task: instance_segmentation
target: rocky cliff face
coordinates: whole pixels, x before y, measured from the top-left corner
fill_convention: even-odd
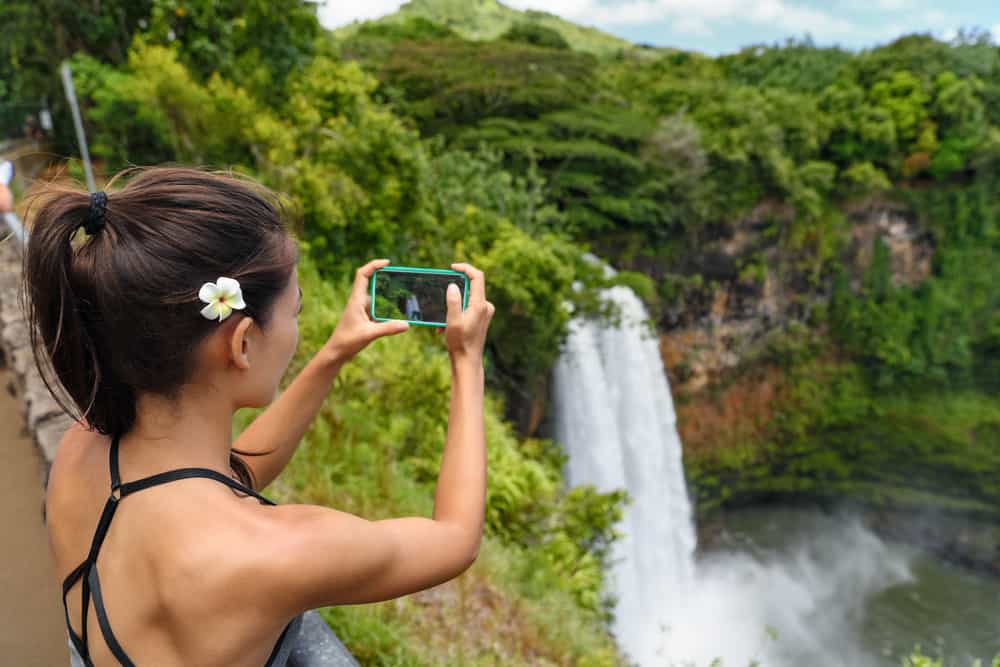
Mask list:
[[[869,525],[883,535],[919,544],[945,558],[969,567],[1000,574],[1000,511],[996,510],[1000,487],[983,477],[995,466],[991,445],[1000,428],[986,412],[969,423],[921,414],[920,401],[949,399],[948,393],[913,399],[917,407],[896,406],[839,427],[801,438],[788,449],[768,429],[773,417],[781,414],[795,388],[780,360],[767,349],[772,342],[796,327],[821,334],[822,320],[809,314],[828,303],[832,289],[831,277],[810,273],[810,267],[781,247],[766,219],[781,215],[781,210],[761,208],[738,225],[731,235],[702,248],[700,258],[714,274],[702,297],[664,315],[660,323],[660,351],[672,386],[692,489],[705,516],[715,508],[774,499],[853,505],[869,519]],[[931,237],[904,206],[872,200],[845,212],[836,259],[846,269],[851,288],[858,291],[873,260],[876,243],[884,243],[893,286],[917,286],[930,277],[935,248]],[[814,368],[837,367],[837,361],[823,359]]]
[[[829,287],[821,277],[811,275],[792,265],[794,258],[783,257],[774,239],[768,236],[767,218],[789,214],[772,206],[761,206],[737,226],[732,235],[709,245],[701,253],[716,284],[700,301],[682,310],[668,311],[660,323],[662,355],[675,392],[684,395],[696,394],[750,357],[770,333],[805,315],[809,305],[829,299]],[[861,279],[871,263],[876,241],[884,243],[888,249],[894,285],[917,285],[930,274],[934,248],[929,235],[918,227],[914,216],[904,208],[884,201],[871,201],[848,211],[849,241],[840,253],[839,261],[849,270],[854,290],[860,288]],[[742,271],[738,268],[752,265],[758,270]]]

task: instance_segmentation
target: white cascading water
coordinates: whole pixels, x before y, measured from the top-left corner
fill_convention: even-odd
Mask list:
[[[694,574],[695,533],[682,465],[681,449],[670,390],[663,368],[657,340],[641,323],[649,318],[644,307],[631,289],[619,286],[604,290],[602,295],[620,308],[621,317],[617,327],[606,327],[586,319],[573,319],[565,348],[554,369],[554,426],[557,440],[566,446],[569,458],[565,475],[570,486],[591,483],[604,492],[625,487],[634,500],[624,511],[621,541],[616,542],[610,579],[618,597],[614,632],[623,648],[642,665],[653,665],[660,646],[671,600],[686,599]]]
[[[640,667],[707,666],[719,657],[725,667],[741,667],[762,659],[767,667],[810,664],[815,667],[882,664],[858,645],[857,625],[860,603],[875,593],[910,577],[908,564],[854,520],[829,525],[778,558],[762,559],[746,553],[721,554],[695,565],[696,533],[683,470],[681,442],[675,427],[675,412],[656,337],[642,323],[649,318],[639,298],[625,286],[602,290],[603,297],[620,307],[621,319],[616,327],[577,317],[570,322],[568,339],[554,369],[554,435],[569,455],[565,473],[569,486],[591,483],[602,491],[626,488],[634,502],[625,508],[620,530],[624,535],[613,548],[609,582],[618,598],[612,630],[622,650]]]

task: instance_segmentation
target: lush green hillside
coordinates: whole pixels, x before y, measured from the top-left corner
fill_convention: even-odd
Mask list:
[[[1000,56],[986,35],[966,35],[951,45],[926,36],[906,36],[887,46],[856,54],[797,41],[717,58],[674,52],[652,61],[628,58],[603,61],[575,51],[509,40],[476,43],[411,24],[392,33],[362,30],[341,43],[340,56],[355,60],[380,80],[379,93],[424,136],[467,151],[484,145],[501,152],[506,166],[516,173],[538,172],[560,215],[553,227],[635,275],[630,280],[648,302],[667,346],[677,350],[669,367],[678,390],[688,463],[701,510],[770,498],[852,500],[883,509],[938,510],[996,521],[1000,490],[990,481],[1000,468],[992,435],[1000,418],[997,398],[1000,231],[1000,104]],[[686,375],[707,366],[696,391],[685,389]],[[923,417],[936,404],[954,408],[931,421]]]
[[[494,40],[515,26],[525,24],[542,27],[559,33],[573,49],[602,56],[613,55],[621,51],[632,51],[636,48],[630,42],[593,28],[574,24],[547,12],[535,11],[520,11],[509,7],[496,0],[409,0],[398,12],[373,22],[377,24],[398,24],[417,18],[426,19],[451,29],[463,38],[476,41]],[[348,38],[357,32],[361,25],[357,23],[333,31],[338,38]]]

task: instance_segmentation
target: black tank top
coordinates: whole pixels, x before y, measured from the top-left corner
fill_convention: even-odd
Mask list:
[[[89,603],[92,596],[100,630],[109,649],[123,667],[136,667],[113,634],[103,603],[96,562],[101,547],[120,501],[128,495],[144,489],[177,480],[199,477],[213,479],[239,491],[257,498],[262,504],[271,505],[275,503],[235,480],[214,470],[203,468],[183,468],[156,474],[131,482],[121,483],[118,465],[118,436],[112,439],[110,450],[111,493],[105,504],[94,535],[87,558],[67,576],[63,583],[63,603],[66,623],[72,647],[86,667],[94,667],[89,654],[87,620]],[[280,667],[288,655],[292,636],[301,624],[301,615],[294,619],[285,627],[264,667]],[[71,626],[66,598],[71,588],[82,579],[81,600],[82,608],[81,635],[77,634]]]

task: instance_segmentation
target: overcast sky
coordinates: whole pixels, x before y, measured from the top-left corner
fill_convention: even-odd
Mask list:
[[[960,28],[980,27],[991,31],[1000,43],[1000,0],[825,0],[636,0],[500,0],[512,8],[545,10],[580,24],[592,25],[628,40],[701,51],[712,54],[728,53],[750,44],[775,42],[808,34],[820,45],[838,44],[850,48],[862,48],[884,43],[906,33],[927,31],[948,40]],[[358,19],[368,19],[394,12],[403,2],[396,0],[328,0],[319,9],[321,21],[330,29]]]

